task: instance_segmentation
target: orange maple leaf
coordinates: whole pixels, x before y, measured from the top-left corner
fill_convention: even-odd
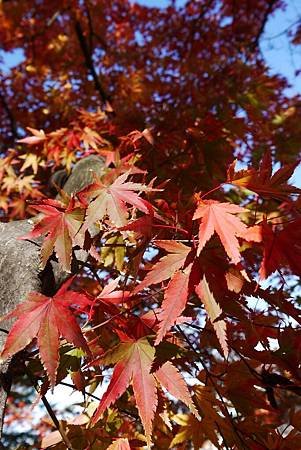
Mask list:
[[[215,232],[217,233],[224,247],[224,248],[232,263],[236,264],[240,261],[241,257],[239,250],[239,244],[237,236],[243,237],[247,229],[246,225],[237,217],[233,214],[245,212],[245,209],[239,206],[225,202],[224,204],[214,200],[205,200],[199,202],[198,206],[194,214],[193,219],[202,219],[199,228],[199,234],[198,253],[199,255],[207,242]]]
[[[179,242],[168,240],[157,240],[155,242],[156,246],[165,250],[169,252],[166,256],[164,256],[155,264],[153,266],[141,283],[135,288],[134,293],[136,293],[149,286],[153,284],[157,284],[168,279],[173,276],[173,274],[183,266],[189,253],[191,252],[191,248]]]
[[[71,271],[71,262],[72,246],[82,244],[84,238],[83,233],[78,233],[83,222],[84,216],[84,210],[75,205],[75,200],[72,198],[67,206],[61,202],[48,199],[31,206],[45,216],[34,226],[33,230],[19,239],[28,239],[35,238],[42,235],[47,235],[42,245],[41,250],[42,267],[46,267],[45,266],[54,249],[63,270]]]
[[[18,140],[17,142],[22,143],[24,143],[30,145],[36,145],[41,143],[45,141],[46,140],[46,136],[43,130],[37,130],[33,128],[29,127],[26,128],[32,133],[32,136],[26,137]]]
[[[205,276],[196,287],[195,291],[201,300],[204,305],[206,311],[212,324],[224,354],[227,359],[229,352],[227,340],[226,329],[226,322],[218,317],[223,313],[220,307],[216,301],[210,289]]]
[[[155,344],[158,345],[166,334],[175,323],[185,308],[188,297],[188,290],[189,280],[192,264],[191,264],[184,270],[180,270],[175,273],[171,279],[164,293],[164,299],[161,306],[160,311],[157,317],[160,323]]]
[[[273,167],[272,160],[270,152],[267,152],[264,156],[258,170],[253,168],[245,169],[235,172],[235,161],[229,167],[227,176],[228,182],[237,186],[245,188],[251,191],[255,192],[264,197],[278,198],[280,199],[287,198],[289,194],[296,194],[301,192],[299,188],[288,184],[288,180],[293,174],[296,168],[299,164],[299,161],[291,164],[284,165],[273,174],[272,175]]]

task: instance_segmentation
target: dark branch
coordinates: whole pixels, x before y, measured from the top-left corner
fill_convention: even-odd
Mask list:
[[[17,140],[19,136],[18,135],[16,122],[13,114],[6,99],[6,97],[2,90],[0,92],[0,100],[3,108],[7,116],[10,123],[11,133],[14,140]]]
[[[258,47],[259,41],[263,33],[267,22],[269,17],[273,10],[274,5],[276,4],[277,0],[271,0],[268,2],[268,6],[264,14],[263,19],[261,23],[260,27],[251,45],[251,50],[253,51]]]
[[[64,429],[57,418],[55,413],[52,408],[45,395],[41,395],[41,400],[55,427],[60,434],[63,441],[65,443],[68,450],[73,450],[72,444],[70,442],[66,434]],[[26,368],[26,373],[30,381],[37,392],[39,395],[39,387],[35,378],[29,370],[30,369]]]
[[[86,66],[93,78],[94,84],[96,90],[99,94],[102,101],[105,105],[110,103],[110,98],[105,91],[102,85],[96,72],[87,42],[85,38],[83,30],[81,25],[78,19],[75,19],[75,29],[82,53],[84,57]]]
[[[108,49],[107,43],[105,41],[99,34],[95,32],[93,25],[92,17],[90,11],[89,5],[89,1],[87,0],[85,3],[85,8],[88,21],[89,31],[90,35],[89,37],[89,41],[90,51],[92,51],[92,41],[94,36],[99,42],[103,49],[106,50]]]

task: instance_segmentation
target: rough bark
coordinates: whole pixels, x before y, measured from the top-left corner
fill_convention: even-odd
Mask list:
[[[40,248],[39,241],[18,240],[18,237],[23,236],[29,232],[32,228],[32,224],[28,219],[7,223],[0,223],[0,315],[1,317],[13,309],[26,298],[28,293],[32,291],[36,291],[41,292],[46,295],[52,295],[55,291],[60,283],[66,278],[66,273],[60,270],[57,262],[50,262],[42,272],[40,269]],[[64,186],[64,190],[70,194],[78,191],[93,181],[93,172],[99,173],[103,169],[104,163],[104,159],[94,156],[90,156],[76,164],[70,176]],[[0,362],[0,441],[2,441],[2,431],[6,401],[8,393],[10,388],[12,367],[14,363],[10,361]],[[9,331],[12,321],[8,320],[0,323],[1,330],[5,330]],[[6,335],[5,331],[0,331],[0,348],[2,348],[6,339]],[[4,448],[2,443],[0,442],[0,449]]]
[[[28,221],[15,221],[17,222],[5,223],[0,224],[0,312],[2,316],[13,309],[19,303],[24,300],[30,291],[41,291],[41,280],[39,274],[39,264],[40,260],[39,253],[39,246],[27,241],[19,240],[17,238],[29,232],[32,226]],[[0,425],[2,430],[5,405],[7,396],[11,382],[9,372],[10,361],[6,361],[0,365],[1,382],[0,393]],[[0,331],[0,344],[2,349],[6,339],[6,332]],[[0,328],[8,330],[11,325],[11,321],[3,321]]]

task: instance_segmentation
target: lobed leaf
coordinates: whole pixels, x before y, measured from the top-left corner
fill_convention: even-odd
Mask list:
[[[160,241],[156,241],[156,245],[165,250],[169,252],[169,254],[163,257],[155,264],[153,266],[141,283],[134,289],[134,294],[153,284],[157,284],[168,279],[172,277],[175,272],[184,266],[187,257],[191,250],[191,248],[179,242],[167,240],[165,241]]]
[[[205,200],[199,202],[198,206],[194,214],[193,219],[202,219],[199,228],[199,232],[198,255],[202,251],[205,245],[215,232],[217,233],[231,262],[235,264],[239,263],[241,256],[239,250],[239,244],[237,236],[241,236],[246,232],[247,228],[245,224],[237,217],[232,214],[244,212],[245,209],[236,205],[228,203],[222,203],[212,200]]]
[[[36,338],[41,360],[46,370],[51,386],[54,386],[56,381],[56,375],[59,362],[59,337],[63,337],[70,343],[77,347],[82,348],[85,352],[89,353],[89,348],[74,315],[72,313],[69,308],[70,304],[76,302],[76,293],[71,291],[66,291],[63,286],[54,297],[47,297],[41,294],[34,292],[30,293],[24,303],[20,304],[16,309],[2,319],[10,317],[14,317],[17,319],[10,331],[1,354],[1,358],[5,360],[22,350]],[[82,304],[84,296],[79,294],[79,304]],[[84,303],[89,303],[88,298]]]
[[[159,321],[159,327],[156,338],[155,345],[158,345],[166,334],[175,323],[185,308],[188,296],[188,290],[189,278],[192,266],[190,264],[185,270],[176,272],[170,281],[164,293],[164,299],[159,313],[157,317]]]
[[[227,358],[229,354],[228,343],[227,344],[226,322],[218,318],[222,315],[222,311],[220,307],[216,301],[210,289],[206,279],[205,274],[200,283],[196,286],[195,291],[204,304],[207,313],[215,331],[220,344],[224,354],[225,358]]]

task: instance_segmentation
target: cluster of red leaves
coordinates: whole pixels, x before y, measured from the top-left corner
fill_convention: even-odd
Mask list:
[[[208,439],[218,449],[264,450],[268,448],[288,449],[301,447],[300,384],[300,326],[299,292],[294,279],[301,273],[300,190],[289,182],[298,162],[301,131],[299,99],[284,97],[285,81],[269,74],[256,46],[268,16],[281,3],[262,0],[251,2],[216,1],[187,1],[185,6],[156,9],[125,0],[18,2],[14,0],[0,4],[0,35],[4,50],[24,49],[24,61],[0,77],[0,109],[3,156],[0,165],[0,211],[5,220],[24,219],[38,212],[33,229],[25,239],[43,238],[41,249],[41,268],[50,260],[57,260],[62,268],[74,276],[51,297],[32,292],[8,317],[16,319],[1,355],[4,360],[22,351],[28,369],[41,384],[41,395],[70,376],[75,390],[83,392],[86,401],[78,418],[60,422],[58,429],[42,440],[38,447],[90,449],[132,449],[154,444],[155,448],[201,448]],[[104,173],[95,173],[94,182],[72,197],[61,192],[61,200],[52,200],[54,194],[48,183],[51,174],[64,167],[68,175],[76,162],[91,154],[106,158]],[[105,392],[99,399],[94,390],[100,384]]]
[[[182,330],[181,326],[197,319],[198,301],[205,308],[225,358],[229,358],[233,349],[233,339],[226,330],[230,327],[233,331],[228,309],[219,296],[226,295],[233,304],[230,310],[240,321],[243,305],[239,306],[239,295],[248,295],[254,283],[255,272],[248,269],[250,253],[261,248],[261,261],[258,272],[262,279],[282,267],[289,267],[293,273],[300,273],[299,243],[297,239],[299,218],[277,230],[272,219],[259,215],[254,226],[254,211],[232,203],[205,199],[202,194],[195,195],[190,229],[179,228],[180,233],[192,237],[183,241],[177,237],[177,229],[166,215],[140,196],[145,192],[152,196],[161,195],[160,190],[127,179],[131,176],[141,176],[135,168],[121,162],[117,168],[111,170],[71,198],[61,191],[62,201],[46,199],[32,206],[40,215],[32,231],[22,239],[33,239],[40,236],[45,236],[41,249],[41,263],[44,268],[49,258],[56,256],[63,270],[71,271],[75,248],[84,248],[89,251],[92,265],[101,263],[101,247],[107,235],[121,236],[121,245],[125,247],[131,244],[139,251],[139,237],[167,254],[152,265],[143,279],[143,249],[135,266],[135,278],[127,282],[127,290],[117,290],[118,280],[112,282],[96,295],[67,290],[74,278],[63,285],[53,298],[35,292],[4,318],[17,318],[8,336],[2,355],[3,359],[13,356],[36,339],[40,358],[46,370],[50,385],[54,387],[57,381],[60,338],[83,350],[89,367],[116,365],[110,383],[91,419],[92,426],[104,417],[104,413],[125,391],[132,384],[135,399],[146,437],[147,445],[151,444],[153,421],[158,404],[157,383],[185,405],[202,422],[200,414],[192,400],[185,382],[176,368],[169,360],[170,356],[165,349],[163,359],[158,349],[172,343],[180,349],[182,345],[174,333]],[[237,173],[230,168],[225,182],[254,191],[271,198],[281,198],[298,193],[298,189],[286,183],[293,170],[284,166],[272,175],[270,158],[266,155],[258,171],[248,169]],[[91,330],[107,325],[115,338],[106,349],[95,347],[95,338],[89,341]],[[88,319],[83,331],[79,326],[75,317],[79,313]],[[153,308],[149,298],[159,301],[162,292],[162,298],[159,310]],[[163,235],[176,234],[172,239],[157,239],[158,233]],[[130,262],[135,258],[129,253],[128,277],[132,275]],[[82,386],[82,376],[74,378],[75,385]],[[98,331],[97,340],[101,343],[104,337]],[[138,304],[139,316],[132,312]],[[150,313],[142,313],[147,304]],[[187,304],[192,299],[195,309]],[[193,317],[181,316],[185,311]],[[270,302],[269,293],[265,299]],[[137,219],[136,214],[144,214]]]

